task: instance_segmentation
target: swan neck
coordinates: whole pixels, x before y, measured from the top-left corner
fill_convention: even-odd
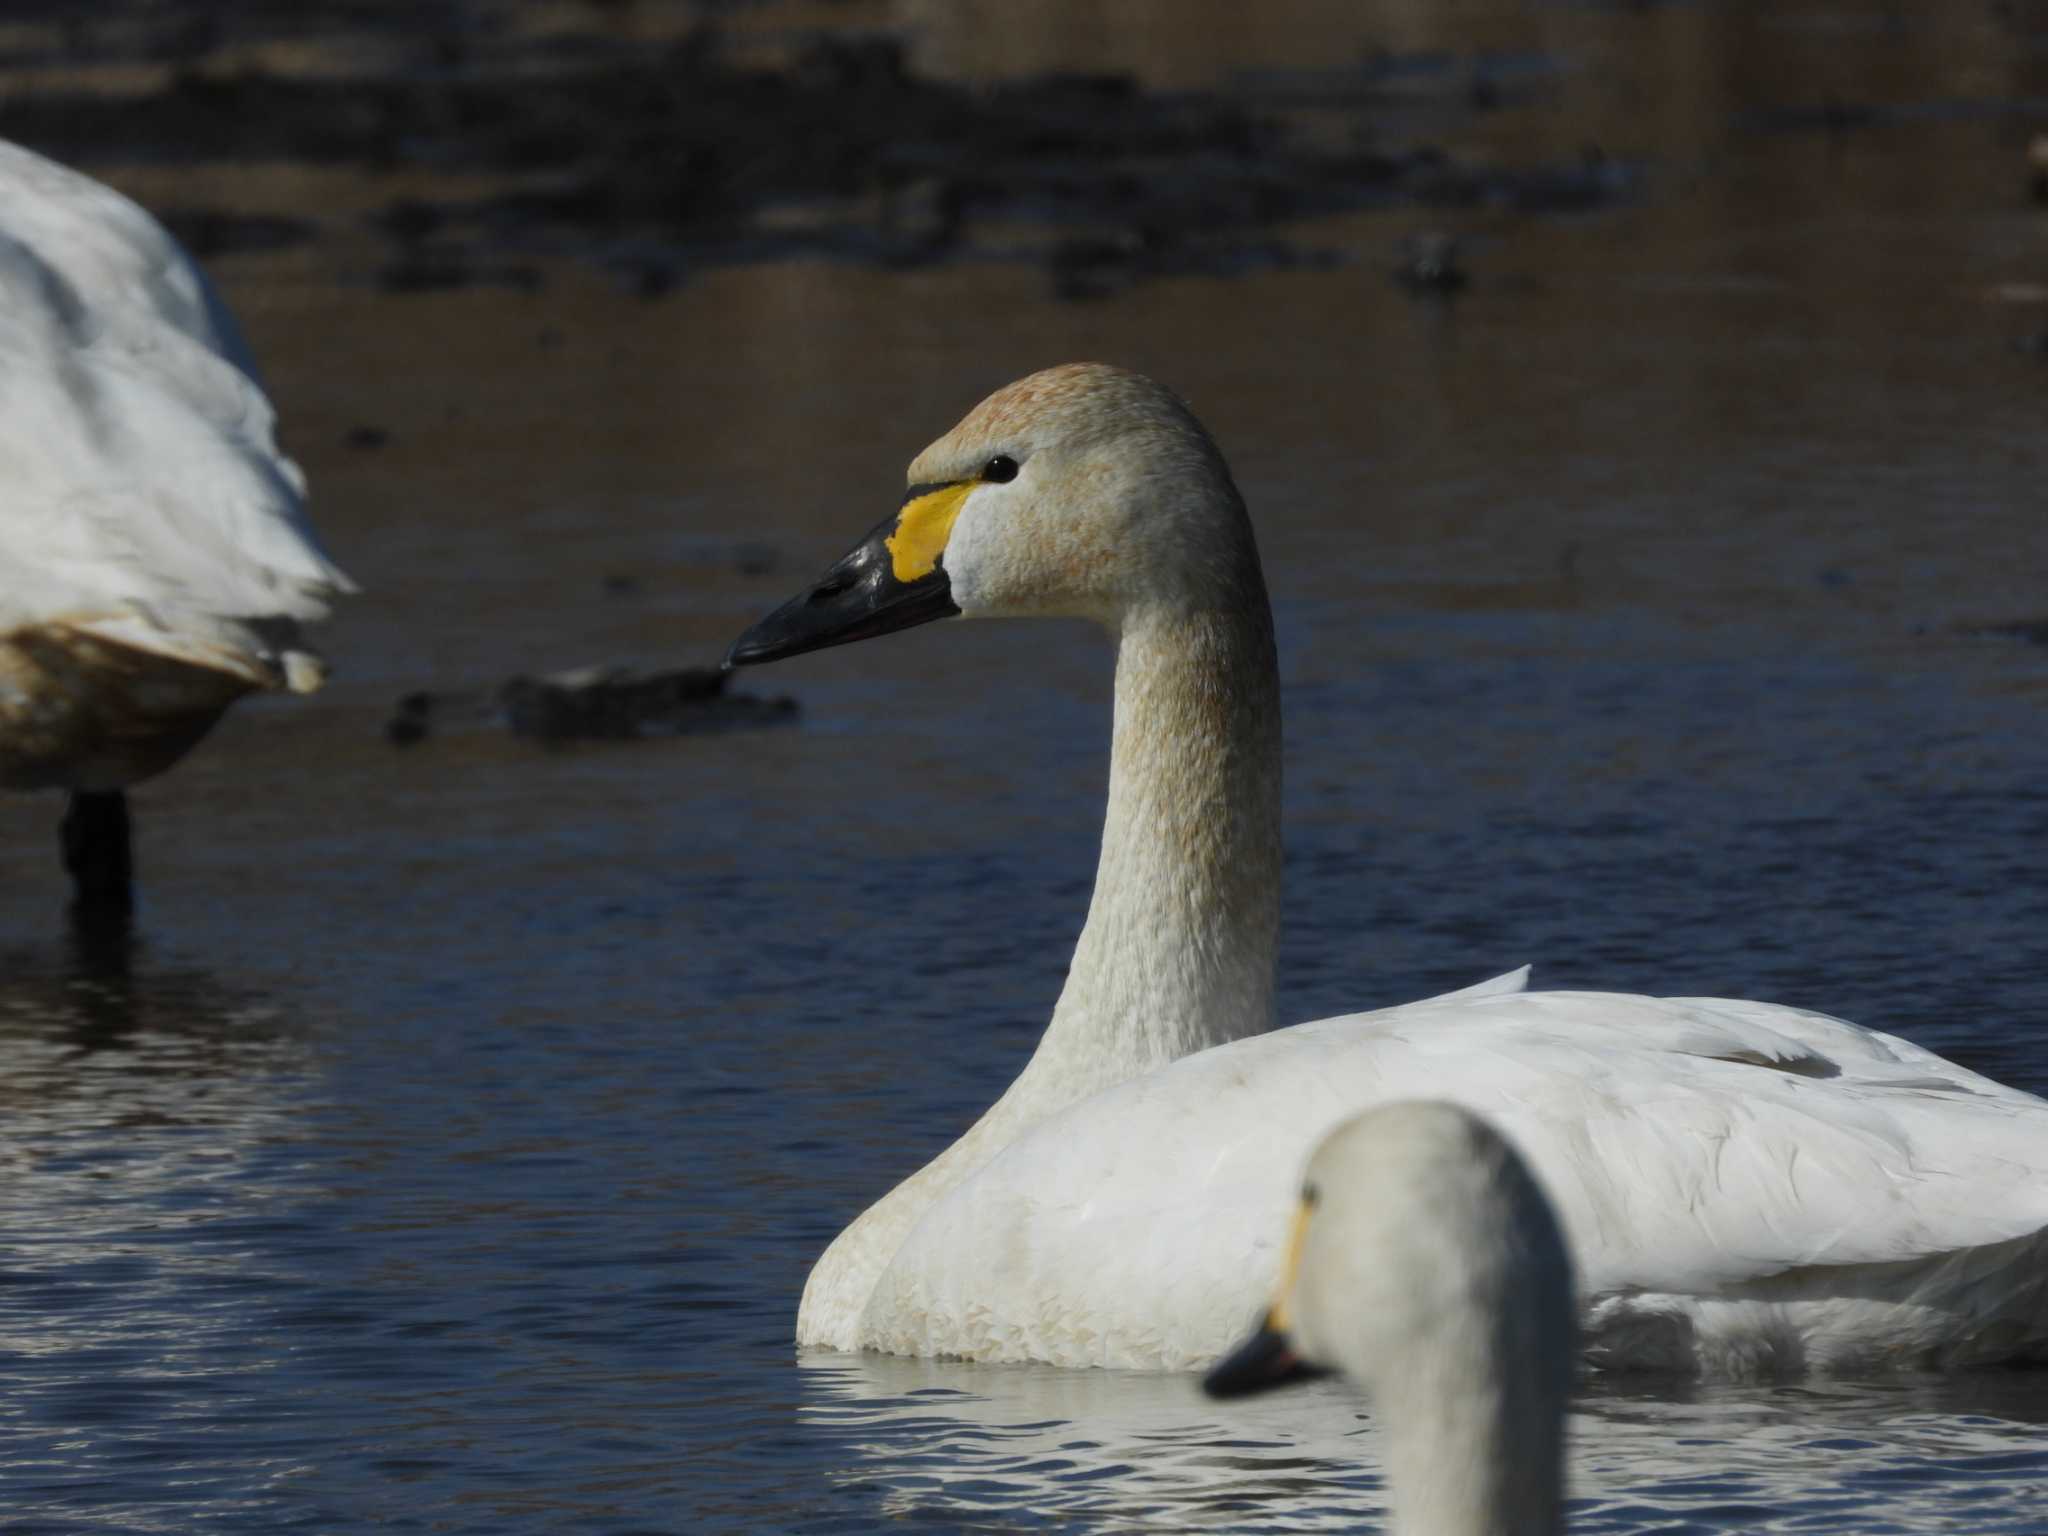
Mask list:
[[[1387,1481],[1392,1507],[1391,1529],[1399,1536],[1560,1536],[1564,1529],[1562,1488],[1555,1428],[1533,1423],[1511,1425],[1506,1414],[1468,1403],[1459,1411],[1414,1414],[1406,1402],[1388,1437]],[[1423,1382],[1411,1382],[1402,1395],[1419,1401],[1442,1396]]]
[[[1550,1380],[1565,1373],[1525,1359],[1519,1372],[1488,1369],[1478,1342],[1487,1328],[1476,1318],[1461,1350],[1456,1344],[1423,1359],[1417,1350],[1394,1371],[1382,1370],[1374,1402],[1385,1405],[1387,1481],[1396,1536],[1557,1536],[1564,1531],[1562,1471],[1563,1402],[1551,1400]]]
[[[1113,736],[1106,815],[1094,894],[1066,984],[1032,1067],[1055,1070],[1072,1098],[1158,1067],[1189,1053],[1270,1029],[1281,876],[1279,689],[1270,614],[1253,552],[1248,577],[1217,603],[1161,604],[1126,614],[1118,633]]]

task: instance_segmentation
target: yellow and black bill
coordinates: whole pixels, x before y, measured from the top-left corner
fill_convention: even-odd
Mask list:
[[[726,667],[763,663],[873,637],[959,614],[942,561],[945,543],[960,506],[976,483],[972,482],[912,486],[898,512],[883,521],[804,592],[780,606],[743,633],[728,652]]]
[[[1203,1378],[1203,1389],[1210,1397],[1225,1398],[1248,1396],[1293,1383],[1314,1379],[1330,1374],[1325,1368],[1310,1364],[1299,1355],[1276,1313],[1269,1312],[1254,1333],[1233,1351],[1216,1363]]]

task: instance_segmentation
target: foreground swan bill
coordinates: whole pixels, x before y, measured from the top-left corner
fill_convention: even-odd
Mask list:
[[[298,633],[351,584],[323,553],[304,512],[303,476],[274,443],[274,416],[234,322],[204,277],[169,234],[135,204],[96,181],[0,140],[0,360],[8,395],[1,416],[0,581],[0,788],[72,790],[64,842],[82,903],[126,911],[128,893],[125,788],[174,764],[237,698],[254,689],[317,687],[325,671]]]
[[[1335,1369],[1369,1393],[1384,1429],[1393,1530],[1409,1536],[1543,1536],[1563,1529],[1562,1464],[1565,1410],[1573,1371],[1574,1293],[1571,1264],[1553,1207],[1515,1150],[1483,1120],[1452,1104],[1408,1101],[1377,1107],[1339,1125],[1315,1150],[1303,1179],[1288,1260],[1264,1325],[1204,1379],[1211,1396],[1236,1397]]]
[[[730,660],[757,663],[949,616],[1081,614],[1101,622],[1116,640],[1116,685],[1107,806],[1096,886],[1064,989],[1036,1052],[1006,1092],[957,1142],[863,1213],[816,1262],[798,1313],[803,1345],[1078,1365],[1185,1369],[1215,1359],[1275,1284],[1282,1242],[1274,1216],[1316,1136],[1356,1110],[1396,1098],[1452,1099],[1489,1118],[1520,1148],[1558,1204],[1581,1269],[1585,1350],[1596,1363],[1742,1375],[2048,1358],[2048,1103],[1965,1070],[1909,1042],[1795,1008],[1741,1001],[1527,991],[1520,971],[1463,994],[1269,1032],[1281,864],[1278,682],[1265,589],[1248,518],[1219,452],[1185,406],[1150,380],[1105,366],[1074,364],[1002,388],[914,461],[903,503],[817,583],[741,636]]]

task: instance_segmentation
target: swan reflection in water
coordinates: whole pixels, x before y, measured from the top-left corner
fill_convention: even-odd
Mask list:
[[[158,1124],[217,1124],[264,1112],[277,1096],[262,1085],[280,1071],[292,1073],[304,1066],[304,1042],[279,1008],[252,989],[230,985],[204,969],[152,961],[146,944],[126,929],[77,928],[62,947],[17,947],[0,952],[0,1108],[15,1133],[2,1146],[20,1149],[28,1123],[43,1118],[71,1133],[127,1117]]]
[[[1341,1381],[1312,1382],[1296,1392],[1224,1405],[1203,1400],[1193,1375],[974,1365],[912,1358],[818,1352],[799,1355],[802,1423],[846,1492],[874,1499],[888,1516],[964,1521],[1005,1511],[1170,1529],[1297,1530],[1376,1528],[1385,1518],[1378,1430]],[[2034,1522],[2048,1458],[2037,1379],[2024,1372],[1990,1372],[1872,1382],[1729,1385],[1618,1377],[1583,1381],[1568,1432],[1571,1529],[1621,1532],[1686,1528],[1773,1529],[1778,1515],[1804,1532],[1939,1528],[1956,1517],[1959,1484],[1975,1484],[1969,1508],[1972,1530],[2021,1529]]]
[[[193,1331],[188,1297],[180,1301],[181,1278],[200,1264],[239,1263],[206,1232],[228,1212],[244,1217],[291,1191],[270,1165],[292,1137],[298,1082],[310,1072],[308,1045],[278,1008],[199,969],[154,963],[136,940],[75,936],[71,947],[0,950],[0,1112],[9,1133],[0,1140],[0,1220],[8,1234],[14,1318],[66,1318],[63,1328],[0,1325],[0,1348],[50,1355],[119,1339],[140,1354]]]

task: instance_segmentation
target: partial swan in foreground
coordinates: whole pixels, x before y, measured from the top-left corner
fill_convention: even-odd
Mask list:
[[[1586,1350],[1597,1363],[1743,1374],[1961,1364],[2048,1356],[2048,1103],[1964,1070],[1909,1042],[1794,1008],[1739,1001],[1522,990],[1521,972],[1471,993],[1270,1031],[1281,857],[1279,692],[1267,598],[1249,520],[1220,454],[1184,404],[1149,379],[1095,364],[1046,370],[998,391],[913,462],[903,503],[818,582],[740,637],[730,662],[757,663],[953,615],[1087,615],[1117,638],[1116,686],[1107,811],[1095,890],[1064,989],[1038,1048],[1016,1081],[956,1143],[866,1211],[827,1250],[808,1277],[796,1328],[803,1345],[1079,1365],[1184,1368],[1214,1360],[1276,1282],[1280,1250],[1273,1219],[1315,1138],[1344,1117],[1387,1099],[1452,1099],[1486,1116],[1522,1150],[1559,1206],[1582,1272]]]
[[[1449,1103],[1408,1101],[1370,1109],[1331,1132],[1313,1154],[1303,1180],[1287,1264],[1263,1327],[1204,1379],[1211,1396],[1236,1397],[1334,1368],[1366,1390],[1385,1429],[1388,1497],[1400,1536],[1548,1536],[1563,1529],[1563,1439],[1574,1352],[1574,1290],[1570,1261],[1554,1210],[1514,1149],[1479,1117]]]
[[[234,322],[195,264],[150,215],[110,187],[0,140],[0,500],[0,788],[70,790],[63,842],[82,914],[125,915],[131,899],[126,787],[171,767],[239,696],[256,689],[315,689],[325,672],[297,632],[351,584],[322,552],[304,511],[302,473],[274,444],[273,414]]]

